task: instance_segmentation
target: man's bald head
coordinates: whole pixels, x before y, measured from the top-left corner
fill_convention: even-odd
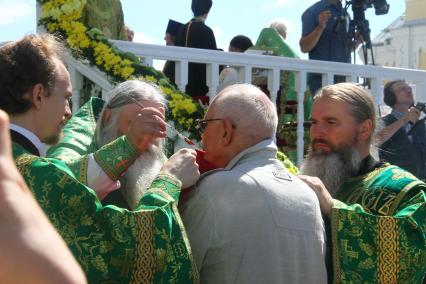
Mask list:
[[[278,120],[275,107],[268,97],[257,87],[249,84],[234,84],[222,90],[212,102],[210,108],[215,111],[215,116],[227,117],[235,124],[237,132],[245,139],[255,144],[265,139],[273,139],[277,129]]]

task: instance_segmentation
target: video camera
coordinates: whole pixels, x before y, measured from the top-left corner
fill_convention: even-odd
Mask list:
[[[354,37],[356,32],[359,32],[362,36],[364,40],[366,47],[367,48],[371,49],[371,43],[369,23],[365,16],[365,10],[374,6],[376,16],[377,15],[383,15],[388,13],[390,5],[384,0],[354,0],[350,1],[346,1],[346,5],[345,10],[352,4],[353,18],[350,27]]]
[[[349,1],[352,5],[352,9],[358,9],[362,8],[363,11],[374,6],[376,16],[377,15],[384,15],[388,13],[390,5],[385,1],[387,0],[351,0],[353,1]]]
[[[422,102],[417,102],[415,106],[415,108],[419,110],[420,111],[424,112],[426,115],[426,103]]]

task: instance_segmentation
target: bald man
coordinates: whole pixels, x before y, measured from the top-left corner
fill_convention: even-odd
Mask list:
[[[277,116],[275,107],[264,93],[256,87],[248,84],[237,84],[226,88],[213,100],[203,120],[198,122],[202,137],[206,160],[218,168],[203,174],[182,210],[182,216],[190,241],[197,266],[200,271],[201,283],[326,283],[324,229],[318,200],[308,187],[294,175],[290,174],[276,158],[277,148],[273,141],[277,126]]]

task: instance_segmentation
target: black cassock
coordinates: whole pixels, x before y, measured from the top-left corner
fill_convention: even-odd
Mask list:
[[[203,22],[193,18],[191,21],[182,26],[179,30],[176,41],[176,46],[189,47],[195,48],[216,50],[217,49],[215,37],[213,31],[206,25]],[[208,88],[206,85],[206,64],[190,63],[188,67],[188,83],[185,92],[192,97],[204,96],[208,93]],[[167,61],[163,71],[168,78],[174,83],[175,78],[175,62]]]

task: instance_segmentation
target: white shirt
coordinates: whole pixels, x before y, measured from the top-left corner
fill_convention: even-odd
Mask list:
[[[25,128],[22,127],[18,125],[11,123],[10,122],[9,127],[10,129],[19,133],[29,140],[37,149],[41,157],[45,157],[46,155],[46,144],[42,143],[38,137],[33,133]]]
[[[102,169],[97,163],[93,156],[93,154],[89,154],[88,157],[87,182],[87,185],[95,191],[100,199],[104,198],[108,193],[118,189],[120,186],[120,181],[113,181]],[[9,123],[9,128],[19,133],[29,140],[38,150],[41,157],[46,157],[46,144],[42,143],[38,137],[33,133],[27,129],[15,124]]]

